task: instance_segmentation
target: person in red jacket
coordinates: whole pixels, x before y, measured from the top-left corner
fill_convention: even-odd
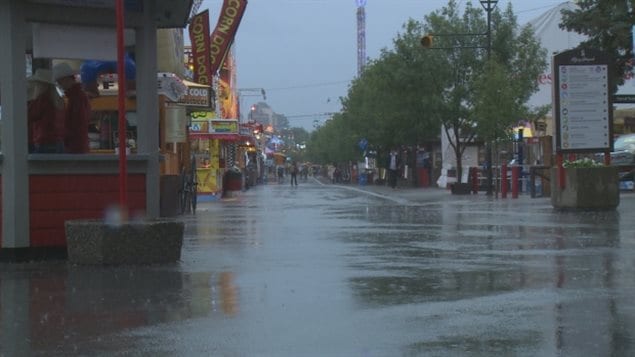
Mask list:
[[[91,113],[90,101],[87,95],[82,88],[80,83],[75,80],[76,72],[66,63],[58,63],[53,69],[54,79],[64,91],[67,98],[65,126],[65,152],[70,153],[87,153],[89,149],[88,130]]]
[[[62,153],[64,149],[64,136],[65,104],[63,99],[58,93],[53,80],[51,71],[47,69],[37,69],[33,76],[28,78],[28,99],[27,112],[29,136],[29,152],[38,153]]]

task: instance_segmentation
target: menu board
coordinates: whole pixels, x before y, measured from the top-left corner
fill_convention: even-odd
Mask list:
[[[605,152],[612,149],[612,116],[611,81],[609,61],[607,56],[601,51],[586,49],[577,49],[566,51],[554,56],[554,80],[553,84],[554,102],[554,111],[556,122],[556,151],[561,152]]]
[[[574,150],[579,149],[608,148],[610,139],[609,132],[609,122],[608,105],[609,101],[608,86],[608,65],[563,65],[559,67],[560,115],[561,148]]]

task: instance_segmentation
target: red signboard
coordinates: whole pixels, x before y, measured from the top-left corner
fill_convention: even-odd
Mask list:
[[[191,21],[189,28],[189,34],[192,47],[193,69],[193,76],[194,82],[202,84],[211,85],[212,81],[212,76],[210,54],[210,38],[208,35],[210,30],[209,23],[209,13],[207,10],[194,16]]]
[[[211,69],[210,73],[215,73],[219,68],[235,35],[247,5],[247,0],[224,0],[223,6],[215,29],[210,38],[210,47]]]

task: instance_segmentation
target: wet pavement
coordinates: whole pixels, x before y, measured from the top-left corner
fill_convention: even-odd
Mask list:
[[[311,179],[294,189],[285,184],[258,186],[234,198],[201,204],[197,216],[185,216],[186,235],[180,264],[137,267],[87,267],[58,262],[0,265],[0,356],[43,355],[274,356],[635,356],[635,218],[635,194],[625,193],[616,212],[554,212],[547,198],[495,199],[484,195],[454,196],[445,190],[325,185]]]

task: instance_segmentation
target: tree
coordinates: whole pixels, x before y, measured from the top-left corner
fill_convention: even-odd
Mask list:
[[[527,26],[520,29],[510,3],[504,13],[497,9],[492,14],[492,35],[491,58],[488,59],[487,49],[483,42],[487,27],[483,10],[468,3],[462,13],[459,9],[455,0],[450,0],[447,6],[426,16],[423,26],[425,33],[445,35],[436,37],[438,41],[435,46],[444,50],[437,50],[434,60],[438,69],[435,73],[436,94],[427,99],[436,116],[443,126],[444,132],[455,154],[457,176],[460,182],[462,175],[462,156],[468,144],[475,142],[476,138],[487,141],[496,140],[504,136],[503,132],[509,125],[530,111],[524,106],[530,95],[538,88],[535,79],[545,66],[545,53],[533,35],[531,28]]]
[[[307,156],[311,161],[321,163],[333,163],[342,162],[359,159],[359,150],[356,146],[355,136],[348,126],[348,125],[342,114],[335,114],[333,118],[327,121],[313,132],[312,132],[310,141],[307,145]]]
[[[495,18],[499,18],[495,41],[492,46],[493,52],[492,58],[486,62],[483,72],[476,78],[474,89],[473,115],[478,119],[477,133],[478,137],[489,142],[494,142],[507,137],[510,128],[520,119],[533,118],[540,114],[545,113],[547,108],[530,109],[526,104],[530,97],[538,88],[538,84],[535,78],[547,64],[545,60],[546,52],[535,39],[533,31],[527,26],[518,31],[514,14],[509,6],[504,13],[494,14]]]
[[[614,58],[613,71],[612,70],[614,87],[611,89],[614,94],[617,90],[617,86],[622,85],[626,77],[632,76],[633,66],[632,60],[634,56],[632,45],[632,27],[635,22],[632,0],[629,9],[629,0],[581,0],[577,2],[577,10],[563,10],[561,28],[588,36],[588,40],[582,42],[578,47],[580,48],[599,49],[607,53]]]
[[[293,127],[288,129],[284,129],[279,132],[280,137],[284,140],[286,149],[286,153],[295,161],[305,161],[305,154],[304,147],[310,136],[308,132],[304,128],[298,127]]]
[[[433,88],[431,73],[435,70],[426,59],[430,55],[421,51],[418,43],[419,29],[412,20],[405,27],[406,31],[394,40],[394,51],[382,50],[379,58],[369,63],[359,78],[355,79],[351,85],[347,96],[342,100],[343,108],[343,117],[350,129],[355,132],[357,141],[363,137],[376,148],[387,148],[397,145],[406,144],[413,145],[438,138],[439,123],[430,116],[426,101],[422,100]]]
[[[289,122],[288,118],[284,115],[283,114],[273,113],[273,117],[274,129],[277,130],[283,130],[289,128]]]
[[[468,3],[462,13],[454,0],[450,0],[447,6],[426,16],[423,21],[410,20],[404,26],[404,32],[395,38],[392,49],[383,49],[378,59],[371,61],[359,77],[352,82],[346,97],[342,99],[343,111],[317,130],[311,138],[312,153],[331,160],[343,154],[331,150],[350,150],[362,137],[379,150],[402,144],[410,145],[437,139],[442,126],[457,157],[457,169],[461,175],[461,157],[467,144],[474,142],[476,138],[492,140],[501,136],[506,127],[529,113],[523,105],[537,88],[536,78],[546,65],[544,52],[528,26],[520,30],[510,4],[505,12],[495,11],[492,15],[492,64],[486,65],[487,52],[484,46],[484,36],[487,26],[483,10]],[[422,49],[420,43],[421,35],[428,34],[472,34],[465,36],[433,36],[435,43],[431,49]],[[505,96],[491,96],[496,88],[505,88]],[[341,140],[343,147],[334,144],[336,140]],[[432,49],[436,47],[449,49]]]

